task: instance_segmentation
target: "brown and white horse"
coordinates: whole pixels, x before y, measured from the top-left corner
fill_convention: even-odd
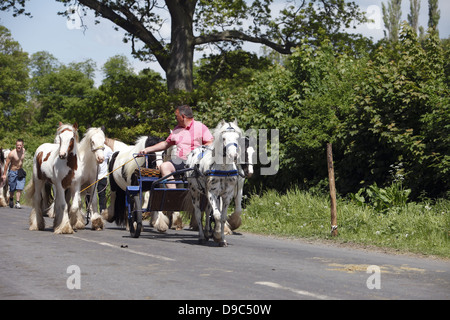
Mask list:
[[[4,149],[0,148],[0,207],[6,207],[7,205],[6,199],[9,198],[8,194],[9,186],[8,188],[7,177],[3,182],[2,178],[2,175],[5,169],[5,161],[10,151],[10,149]]]
[[[43,214],[49,207],[49,198],[50,186],[53,185],[54,191],[54,232],[60,234],[73,233],[73,229],[81,229],[85,228],[84,216],[80,209],[81,205],[81,198],[80,193],[81,185],[95,182],[98,164],[104,161],[103,148],[105,139],[103,131],[93,128],[88,130],[84,139],[79,143],[78,128],[77,124],[71,125],[60,123],[55,141],[60,141],[55,144],[45,143],[37,148],[33,161],[33,176],[27,188],[27,196],[32,199],[32,210],[30,216],[30,230],[44,230],[45,226]],[[98,218],[94,214],[93,219]]]

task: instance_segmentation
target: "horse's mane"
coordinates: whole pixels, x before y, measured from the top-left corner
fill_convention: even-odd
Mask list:
[[[134,153],[137,153],[143,149],[149,146],[151,146],[163,140],[163,139],[157,137],[149,136],[141,136],[137,138],[135,145],[131,146],[129,150],[130,160]],[[130,162],[125,168],[126,175],[129,176],[137,169],[137,165],[136,161],[130,161]],[[139,166],[142,166],[144,162],[145,158],[146,157],[141,157],[143,158],[136,158],[139,164]]]
[[[91,146],[90,141],[93,135],[98,134],[96,133],[103,132],[101,129],[102,128],[89,128],[85,134],[79,145],[79,149],[81,153],[91,152]]]
[[[55,138],[55,143],[57,143],[56,141],[56,137],[62,132],[66,129],[68,129],[74,132],[75,134],[76,143],[77,142],[79,142],[79,138],[78,129],[77,125],[65,124],[60,124],[57,130]]]

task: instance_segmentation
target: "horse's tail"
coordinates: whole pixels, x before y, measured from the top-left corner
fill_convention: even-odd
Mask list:
[[[30,204],[32,205],[35,192],[34,182],[34,178],[32,177],[30,180],[30,181],[26,186],[24,190],[25,201]]]
[[[112,221],[115,221],[116,225],[121,226],[125,225],[127,221],[126,212],[125,214],[126,209],[125,204],[125,199],[126,195],[125,191],[120,188],[119,187],[116,191],[116,195],[114,207],[114,220]]]
[[[125,225],[126,221],[125,209],[125,197],[126,195],[124,190],[122,190],[115,180],[112,173],[109,177],[110,186],[111,192],[115,192],[114,207],[113,205],[114,211],[112,217],[108,222],[114,222],[118,225]],[[108,168],[109,172],[112,172],[114,169],[114,164],[119,152],[115,152],[112,156],[110,160]]]
[[[190,221],[189,224],[190,228],[194,230],[198,230],[198,226],[195,217],[195,209],[192,201],[191,192],[189,191],[187,192],[186,192],[184,197],[182,200],[182,206],[183,210],[182,217]]]

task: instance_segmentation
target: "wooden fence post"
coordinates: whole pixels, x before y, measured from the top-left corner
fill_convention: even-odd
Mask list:
[[[337,224],[337,217],[336,194],[335,184],[334,171],[332,151],[332,144],[328,142],[327,147],[327,161],[328,167],[329,185],[330,189],[331,211],[331,234],[332,236],[336,236],[338,235]]]

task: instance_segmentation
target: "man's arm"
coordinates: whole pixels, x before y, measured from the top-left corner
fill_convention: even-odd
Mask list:
[[[206,146],[208,146],[212,144],[214,140],[215,139],[211,139],[211,140],[203,144]]]
[[[159,151],[163,151],[167,149],[171,146],[167,141],[162,141],[152,146],[150,146],[141,150],[139,153],[140,154],[145,155],[143,154],[151,153]]]

